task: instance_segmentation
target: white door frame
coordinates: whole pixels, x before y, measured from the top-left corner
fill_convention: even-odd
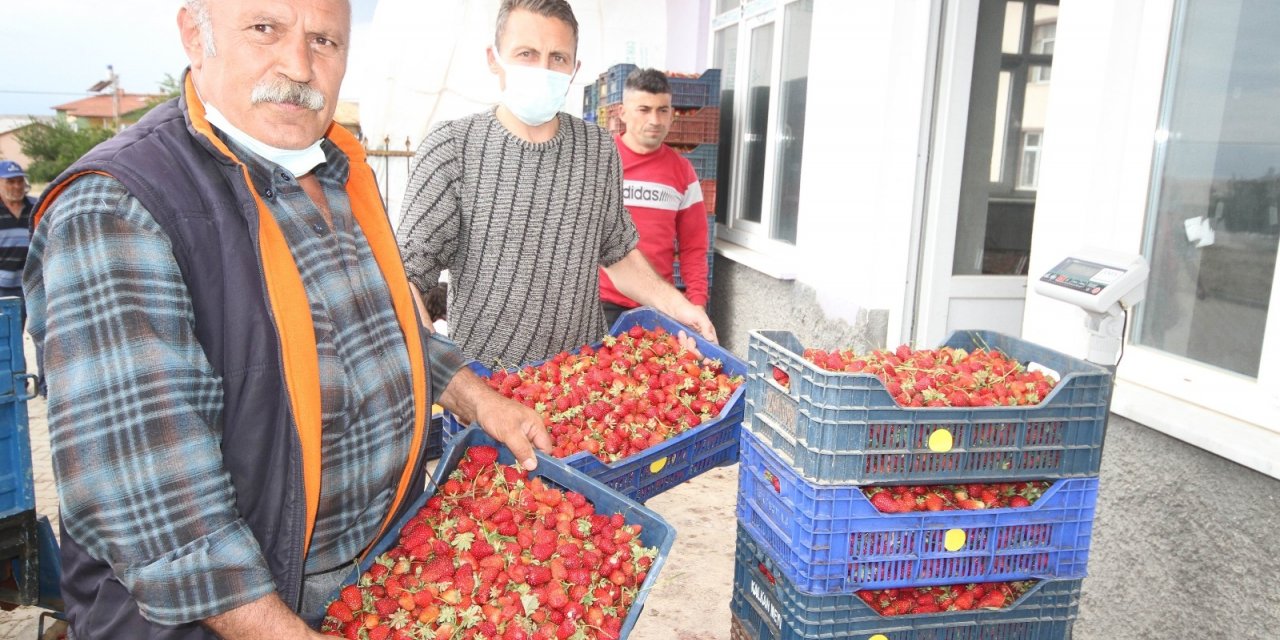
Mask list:
[[[979,7],[979,0],[957,0],[945,3],[941,33],[942,43],[940,48],[933,151],[929,165],[930,179],[925,197],[926,211],[920,259],[915,327],[908,338],[919,344],[936,345],[946,337],[948,309],[953,292],[952,277],[968,117],[968,110]]]

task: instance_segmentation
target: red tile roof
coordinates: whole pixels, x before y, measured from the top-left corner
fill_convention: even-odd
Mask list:
[[[53,107],[56,112],[63,112],[74,117],[97,118],[110,118],[114,116],[112,95],[108,94],[103,94],[74,101]],[[151,101],[160,97],[154,94],[138,94],[121,92],[119,111],[121,116],[148,106]]]

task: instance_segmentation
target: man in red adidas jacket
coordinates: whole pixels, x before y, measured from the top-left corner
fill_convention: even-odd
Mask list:
[[[679,246],[681,275],[686,287],[685,296],[693,304],[705,307],[708,299],[708,221],[699,180],[690,162],[664,143],[672,124],[673,114],[671,90],[665,74],[653,69],[638,69],[629,75],[624,86],[621,118],[626,127],[625,133],[615,137],[623,167],[623,200],[640,235],[639,248],[657,274],[669,282],[673,281],[676,239]],[[621,313],[639,305],[618,291],[603,271],[600,276],[601,296],[607,323],[611,326]]]

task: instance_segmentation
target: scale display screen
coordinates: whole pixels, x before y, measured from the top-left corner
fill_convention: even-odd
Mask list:
[[[1124,274],[1125,270],[1111,267],[1073,258],[1067,258],[1042,276],[1040,280],[1048,283],[1073,289],[1092,295],[1097,295]]]

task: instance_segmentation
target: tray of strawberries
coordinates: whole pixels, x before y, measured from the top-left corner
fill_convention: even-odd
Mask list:
[[[1031,578],[1072,579],[1086,576],[1098,490],[1098,478],[1070,478],[1048,481],[881,486],[812,484],[800,476],[755,434],[743,430],[737,513],[740,522],[772,555],[796,587],[810,593],[851,593],[860,589],[951,584],[960,581],[1022,580]]]
[[[498,392],[537,410],[544,418],[554,442],[553,455],[625,495],[641,502],[716,467],[738,462],[738,431],[743,419],[746,363],[721,347],[704,339],[674,320],[648,307],[625,312],[601,342],[515,369],[493,371],[474,361],[469,366]],[[465,427],[455,415],[445,412],[444,438],[451,438]],[[681,348],[677,335],[682,331],[694,338],[701,358]]]
[[[746,637],[768,640],[851,638],[897,640],[935,640],[939,638],[979,638],[995,640],[1055,640],[1069,637],[1078,612],[1082,580],[1034,580],[991,582],[960,582],[946,585],[863,590],[846,594],[812,594],[798,589],[746,529],[738,527],[734,586],[731,607],[733,617],[742,627]]]
[[[943,345],[933,349],[909,347],[858,353],[846,349],[826,350],[805,347],[790,331],[756,331],[749,334],[748,429],[766,439],[798,471],[812,482],[881,484],[1089,477],[1098,475],[1112,386],[1112,374],[1101,367],[998,332],[957,330]]]
[[[537,469],[530,473],[515,465],[511,453],[476,427],[464,431],[449,444],[426,492],[384,536],[327,605],[321,632],[338,637],[369,639],[423,640],[445,638],[541,638],[626,639],[673,544],[676,531],[658,514],[539,451]]]

